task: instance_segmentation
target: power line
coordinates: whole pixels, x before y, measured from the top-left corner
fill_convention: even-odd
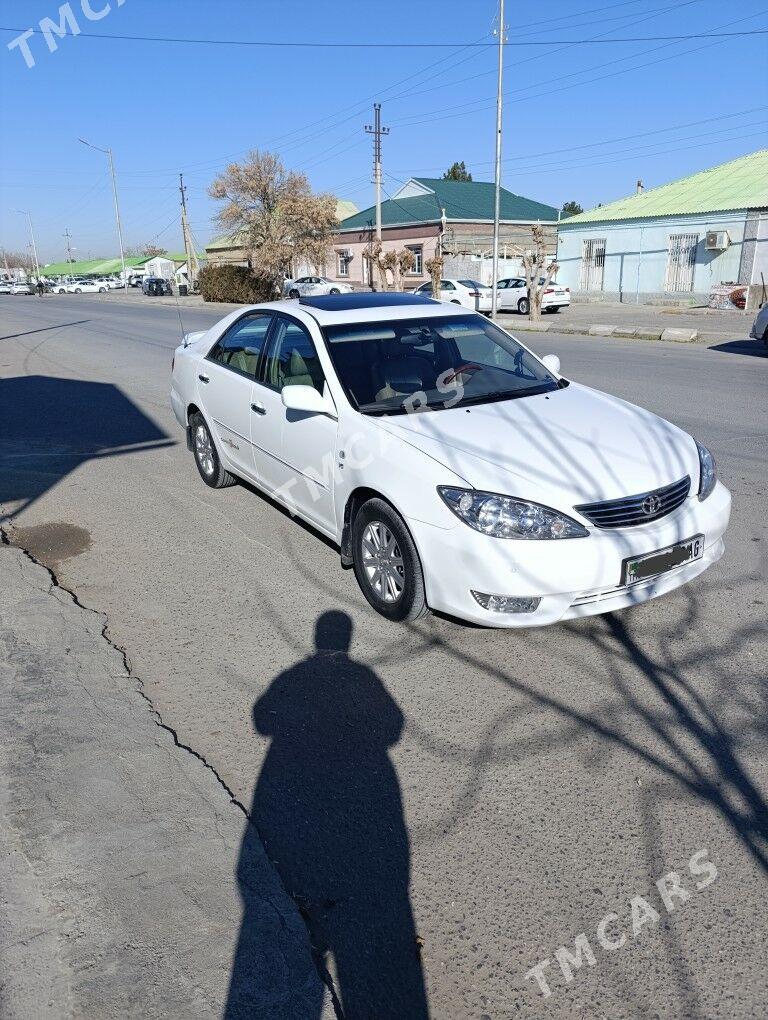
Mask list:
[[[78,38],[85,39],[191,45],[299,49],[422,49],[455,48],[461,44],[454,42],[446,43],[420,42],[338,42],[213,39],[100,34],[80,32]],[[718,38],[762,34],[768,34],[768,28],[755,30],[718,33],[688,33],[680,35],[617,37],[610,39],[593,38],[581,39],[550,39],[505,42],[504,47],[518,47],[563,45],[570,46],[612,43],[630,43],[654,41],[685,41],[696,39]],[[0,26],[0,31],[21,34],[43,34],[41,29],[21,29]],[[476,42],[465,46],[478,49],[497,48],[497,43]]]

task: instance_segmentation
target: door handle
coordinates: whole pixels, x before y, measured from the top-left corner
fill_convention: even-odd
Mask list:
[[[208,375],[202,373],[198,375],[198,379],[203,383],[207,384],[210,380]]]
[[[261,403],[255,402],[250,404],[252,412],[262,415],[266,415],[266,409]]]

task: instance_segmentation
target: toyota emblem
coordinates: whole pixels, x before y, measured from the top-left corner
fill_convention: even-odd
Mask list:
[[[641,508],[644,514],[649,516],[657,513],[661,507],[661,501],[658,496],[653,495],[649,495],[642,501]]]

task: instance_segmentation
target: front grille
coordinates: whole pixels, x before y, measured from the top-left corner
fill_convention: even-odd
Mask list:
[[[652,491],[619,499],[580,505],[574,508],[598,528],[604,529],[630,527],[648,523],[666,516],[682,505],[687,498],[690,490],[690,477],[686,475],[683,479],[671,484]]]

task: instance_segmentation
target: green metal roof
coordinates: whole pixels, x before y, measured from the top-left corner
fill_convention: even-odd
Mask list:
[[[587,223],[658,217],[768,207],[768,149],[763,149],[724,164],[585,212],[562,221],[560,229],[565,230]]]
[[[494,184],[490,182],[462,182],[428,178],[412,178],[417,184],[428,190],[427,194],[404,198],[390,199],[381,203],[382,226],[439,222],[443,210],[448,221],[494,221]],[[500,218],[505,221],[519,222],[534,221],[556,222],[558,217],[557,208],[522,197],[502,188],[500,198]],[[375,220],[375,206],[343,219],[340,225],[340,231],[367,229]]]
[[[120,257],[111,259],[83,260],[72,262],[61,262],[41,266],[41,274],[48,276],[69,275],[89,275],[100,276],[109,275],[121,272],[122,264]],[[143,265],[149,259],[128,256],[125,260],[126,267],[132,268]]]

